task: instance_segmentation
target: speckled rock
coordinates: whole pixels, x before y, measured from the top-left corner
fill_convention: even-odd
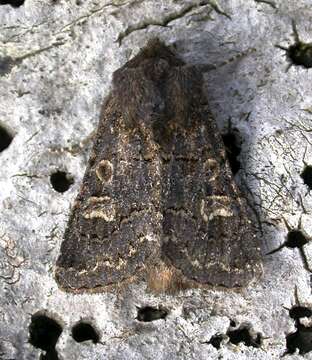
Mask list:
[[[312,189],[312,146],[311,130],[312,96],[311,88],[312,70],[292,63],[286,48],[295,43],[293,20],[302,43],[312,42],[311,20],[312,12],[310,1],[255,0],[159,1],[148,0],[110,1],[70,1],[7,0],[0,8],[0,309],[0,359],[119,359],[278,359],[286,352],[285,359],[311,358],[312,331],[309,313],[298,313],[294,319],[288,311],[296,305],[312,311],[311,282]],[[112,73],[142,48],[155,35],[174,47],[176,51],[186,62],[202,67],[205,80],[205,91],[218,125],[235,162],[236,180],[246,197],[262,243],[264,277],[241,291],[208,288],[203,290],[188,290],[175,295],[154,295],[148,292],[144,283],[134,284],[109,293],[76,295],[65,293],[58,289],[54,279],[54,268],[71,206],[81,183],[103,100],[110,90]],[[165,308],[165,315],[156,320],[150,312]]]

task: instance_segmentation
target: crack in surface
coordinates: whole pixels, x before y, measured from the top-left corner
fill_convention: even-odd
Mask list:
[[[10,66],[6,69],[5,73],[1,74],[1,70],[0,72],[0,76],[3,75],[8,74],[11,72],[14,67],[19,65],[26,59],[33,57],[51,49],[55,47],[63,46],[66,43],[61,41],[57,41],[45,47],[30,51],[22,55],[14,57],[8,56],[6,58],[10,59]]]
[[[134,25],[127,27],[125,31],[120,33],[116,41],[120,46],[123,40],[132,33],[138,31],[146,29],[150,26],[154,26],[167,27],[171,22],[183,17],[195,9],[208,5],[209,5],[216,11],[220,13],[220,8],[214,4],[213,6],[211,0],[200,1],[200,2],[196,4],[191,4],[183,8],[178,12],[174,12],[170,14],[159,20],[155,19],[148,19],[144,21]]]
[[[100,7],[96,7],[90,10],[87,14],[79,16],[69,23],[65,25],[53,35],[57,35],[61,33],[66,31],[70,31],[72,27],[78,24],[80,24],[94,16],[103,13],[104,11],[107,7],[111,7],[120,8],[126,5],[132,6],[133,4],[137,2],[138,1],[133,2],[125,1],[118,4],[114,2],[110,2],[105,4]]]
[[[2,30],[11,30],[12,28],[15,29],[20,29],[25,30],[19,33],[14,34],[6,40],[5,40],[1,43],[5,44],[10,43],[17,43],[17,41],[12,41],[15,39],[25,35],[29,33],[33,33],[35,29],[36,29],[48,23],[47,21],[44,21],[37,24],[34,24],[29,27],[15,26],[6,27],[0,28]]]
[[[270,6],[275,9],[277,9],[277,5],[272,1],[268,0],[253,0],[257,3],[262,3]]]

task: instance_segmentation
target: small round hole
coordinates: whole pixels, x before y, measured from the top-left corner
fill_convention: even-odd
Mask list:
[[[14,66],[14,65],[18,64],[19,60],[13,59],[12,57],[8,56],[0,57],[0,76],[3,76],[9,74]]]
[[[169,312],[165,309],[161,308],[155,308],[148,306],[141,308],[138,309],[137,318],[138,321],[147,322],[149,322],[161,319],[165,319],[167,317],[168,313]]]
[[[262,337],[260,333],[258,333],[255,338],[251,335],[249,327],[243,326],[240,327],[240,328],[232,330],[228,330],[227,334],[230,340],[230,342],[236,345],[242,342],[247,346],[251,346],[257,348],[261,346],[262,342]]]
[[[234,175],[238,172],[241,166],[241,164],[239,160],[238,161],[238,157],[241,152],[241,148],[238,142],[237,135],[233,132],[228,132],[230,133],[223,134],[222,137],[225,146],[227,158],[230,165],[231,170]]]
[[[302,175],[300,175],[303,180],[305,185],[307,185],[310,190],[312,189],[312,166],[308,165],[307,164],[301,174]]]
[[[13,137],[5,128],[0,125],[0,152],[1,152],[7,148],[8,148],[11,143],[13,139]]]
[[[230,320],[230,327],[234,327],[232,328],[236,327],[236,322],[234,320]]]
[[[84,322],[80,322],[73,327],[72,332],[72,336],[75,341],[79,343],[82,342],[90,340],[95,344],[99,342],[99,336],[97,332],[91,324]]]
[[[300,355],[310,352],[312,349],[312,328],[310,327],[306,327],[302,325],[300,325],[297,330],[296,332],[287,335],[286,340],[287,352],[285,353],[291,353],[289,354],[295,353],[296,349],[298,349]]]
[[[297,319],[307,317],[311,317],[312,315],[312,311],[308,308],[301,306],[293,306],[289,311],[289,316],[294,319]]]
[[[24,4],[25,0],[0,0],[0,5],[6,5],[8,4],[12,6],[13,7],[19,7]]]
[[[302,66],[306,68],[311,68],[312,66],[312,45],[308,43],[304,43],[300,41],[290,46],[289,47],[286,51],[289,58],[294,65],[297,65]]]
[[[54,320],[44,315],[40,314],[34,314],[31,319],[31,323],[29,327],[29,343],[35,347],[47,351],[53,351],[58,339],[62,332],[62,327]]]
[[[72,177],[67,174],[66,172],[62,171],[56,171],[55,173],[51,174],[50,178],[51,184],[54,190],[55,190],[58,192],[63,193],[67,191],[73,183],[74,182]]]
[[[221,334],[217,334],[212,336],[208,343],[210,344],[217,349],[220,349],[222,341],[224,340],[225,336]]]
[[[300,248],[309,242],[308,241],[308,240],[303,233],[299,230],[292,230],[288,232],[287,237],[285,244],[286,247],[291,248]]]
[[[60,358],[59,358],[56,350],[54,349],[50,351],[47,351],[44,355],[43,352],[40,356],[39,360],[60,360]]]

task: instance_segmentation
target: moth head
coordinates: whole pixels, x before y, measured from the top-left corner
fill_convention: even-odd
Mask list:
[[[151,127],[154,122],[163,119],[166,109],[165,98],[159,86],[160,81],[156,81],[151,77],[156,76],[156,72],[162,72],[165,65],[160,62],[156,65],[148,59],[143,66],[136,69],[130,68],[126,68],[121,71],[115,72],[113,80],[116,94],[115,98],[118,103],[118,108],[122,116],[124,124],[127,128],[131,128],[138,127],[139,123],[146,127]],[[126,92],[126,96],[120,96],[122,92]],[[156,66],[156,70],[153,68]]]

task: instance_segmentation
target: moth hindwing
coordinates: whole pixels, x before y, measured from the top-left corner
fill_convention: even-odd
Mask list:
[[[113,90],[106,100],[81,188],[72,210],[56,267],[56,279],[61,289],[81,291],[105,287],[144,278],[153,291],[169,291],[187,286],[218,285],[229,287],[244,286],[263,272],[258,242],[253,225],[248,216],[246,203],[234,181],[226,159],[224,145],[208,107],[202,88],[202,75],[192,66],[188,66],[160,41],[154,39],[135,57],[113,74]]]

